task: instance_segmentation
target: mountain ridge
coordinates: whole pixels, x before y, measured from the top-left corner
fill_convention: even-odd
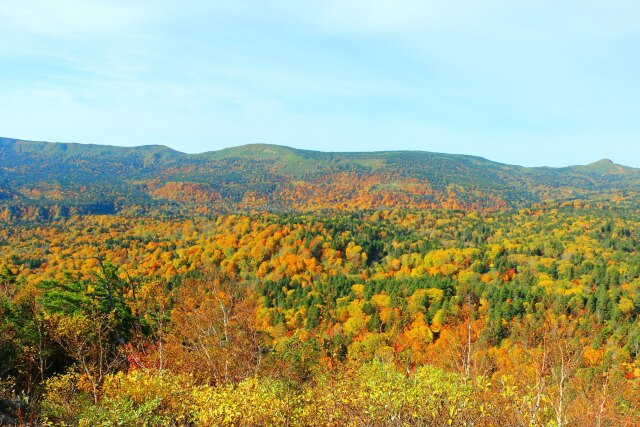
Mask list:
[[[640,169],[619,165],[606,158],[590,164],[559,168],[510,165],[475,156],[421,151],[327,152],[298,149],[274,144],[252,144],[195,154],[184,153],[161,145],[126,147],[89,144],[38,142],[0,137],[0,197],[5,205],[107,206],[106,213],[112,213],[136,206],[162,206],[170,211],[188,212],[198,207],[218,211],[260,210],[281,211],[343,210],[393,208],[504,209],[551,199],[560,200],[600,197],[604,194],[635,192],[640,182]]]
[[[600,159],[591,163],[556,167],[552,166],[527,166],[496,161],[488,158],[476,155],[450,153],[437,151],[415,150],[386,150],[364,151],[327,151],[303,149],[278,144],[264,143],[253,143],[194,153],[188,153],[160,144],[148,144],[133,146],[126,146],[71,142],[36,141],[16,138],[0,137],[0,150],[3,146],[17,143],[22,146],[59,147],[65,152],[70,146],[80,148],[84,151],[109,149],[115,151],[132,152],[140,150],[145,151],[159,151],[187,157],[204,157],[208,156],[227,157],[234,155],[239,155],[243,152],[258,149],[262,151],[285,151],[297,153],[303,155],[323,155],[332,156],[336,155],[348,157],[399,154],[419,154],[445,156],[449,157],[473,159],[500,165],[530,169],[551,169],[558,170],[576,168],[586,168],[601,165],[611,165],[622,168],[640,171],[640,168],[619,164],[608,158]]]

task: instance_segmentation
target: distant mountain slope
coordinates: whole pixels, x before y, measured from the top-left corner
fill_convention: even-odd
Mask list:
[[[212,210],[290,210],[400,208],[498,209],[548,199],[565,199],[597,196],[607,192],[635,192],[640,182],[640,170],[615,164],[607,159],[589,165],[560,168],[529,168],[498,163],[480,157],[413,151],[401,151],[358,153],[329,153],[295,149],[276,145],[254,144],[199,154],[185,154],[163,146],[124,147],[24,141],[0,137],[0,201],[11,216],[24,207],[45,209],[44,215],[52,215],[52,206],[60,214],[91,212],[111,213],[134,206],[161,206],[186,213],[195,207]]]
[[[609,159],[603,159],[585,166],[573,166],[566,169],[574,172],[586,174],[599,177],[610,175],[628,175],[634,173],[634,169],[626,166],[618,165]]]

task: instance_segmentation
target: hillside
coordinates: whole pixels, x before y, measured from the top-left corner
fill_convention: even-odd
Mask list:
[[[0,138],[0,198],[9,209],[8,216],[19,215],[26,209],[40,208],[40,215],[53,216],[74,213],[112,213],[133,207],[163,206],[173,212],[188,211],[195,206],[216,211],[268,210],[273,211],[340,210],[397,208],[499,209],[551,199],[567,199],[596,197],[604,192],[622,195],[640,183],[640,170],[615,164],[607,159],[589,165],[560,168],[531,168],[502,164],[478,157],[415,151],[352,153],[332,153],[301,150],[276,145],[254,144],[199,154],[185,154],[163,146],[120,147],[64,143],[34,142]]]
[[[323,153],[270,145],[250,145],[190,156],[158,145],[134,148],[29,142],[4,139],[0,143],[0,424],[80,426],[209,426],[213,425],[338,426],[439,425],[491,427],[496,425],[565,426],[598,424],[603,426],[636,425],[640,415],[640,262],[639,170],[604,161],[563,168],[529,168],[501,164],[477,157],[420,152]]]

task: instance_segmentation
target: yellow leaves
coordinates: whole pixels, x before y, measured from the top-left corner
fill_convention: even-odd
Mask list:
[[[70,370],[68,372],[54,376],[46,380],[44,384],[44,391],[41,403],[41,409],[44,415],[56,418],[65,415],[76,416],[82,409],[81,395],[77,392],[79,392],[78,384],[79,374]]]
[[[428,271],[431,276],[434,276],[440,274],[440,267],[435,265],[428,268]]]
[[[309,272],[312,273],[318,273],[321,268],[317,264],[316,258],[310,258],[306,259],[303,259],[304,265],[305,263],[304,270]]]
[[[56,337],[65,338],[69,338],[79,336],[91,329],[91,321],[87,317],[79,315],[70,316],[58,315],[47,316],[46,320],[54,327],[54,333]]]
[[[439,332],[442,328],[443,316],[444,318],[444,313],[442,309],[439,309],[434,316],[432,321],[431,330],[435,332]]]
[[[365,315],[362,310],[363,302],[360,300],[356,300],[347,306],[349,317],[346,321],[344,325],[344,332],[349,335],[356,336],[366,329],[367,325],[368,316]]]
[[[485,298],[480,298],[480,304],[478,308],[478,311],[481,313],[485,313],[488,311],[489,307],[489,300]],[[527,302],[523,303],[526,304],[528,306],[529,303]]]
[[[359,263],[363,260],[361,250],[362,252],[362,247],[357,245],[352,241],[350,241],[345,250],[345,255],[347,259],[354,263]],[[366,254],[364,254],[364,259],[366,259]]]
[[[604,349],[595,349],[589,346],[584,348],[583,353],[583,358],[588,366],[595,367],[599,365],[602,361],[604,354]]]
[[[622,313],[626,315],[632,312],[635,308],[634,304],[632,300],[626,297],[621,297],[618,306],[622,312]]]
[[[91,393],[93,389],[93,386],[92,381],[93,381],[92,377],[88,375],[85,373],[81,374],[77,377],[76,387],[77,385],[78,390],[83,391],[86,393]]]
[[[266,261],[265,261],[261,263],[256,273],[257,277],[261,278],[266,276],[269,271],[270,267],[268,262]]]
[[[193,418],[197,425],[207,426],[220,425],[282,425],[289,421],[289,423],[299,423],[303,417],[312,416],[307,407],[310,402],[308,393],[303,392],[299,393],[280,382],[250,378],[240,383],[235,387],[200,387],[193,392],[190,408]]]
[[[472,271],[468,270],[463,270],[458,273],[458,281],[463,284],[471,283],[473,279],[477,279],[478,275]]]
[[[424,310],[424,305],[428,297],[428,291],[425,289],[419,289],[414,292],[408,299],[407,308],[410,314],[416,315],[415,314]]]
[[[404,330],[403,336],[406,341],[414,352],[415,358],[425,354],[426,346],[433,341],[433,333],[425,321],[424,316],[421,312],[414,319],[410,325]]]
[[[386,363],[393,363],[395,359],[395,352],[393,348],[388,345],[379,344],[375,351],[375,355],[376,359],[380,360]]]
[[[572,315],[593,310],[585,305],[590,286],[598,286],[592,266],[610,261],[604,278],[612,277],[611,283],[623,283],[620,293],[608,293],[624,316],[631,316],[636,308],[633,300],[640,288],[640,279],[634,278],[633,254],[615,248],[630,244],[636,236],[632,220],[620,220],[615,228],[631,230],[632,238],[619,233],[620,242],[605,249],[596,237],[602,220],[584,215],[571,223],[572,214],[538,212],[522,211],[519,217],[502,214],[480,219],[480,213],[406,212],[388,210],[351,217],[336,216],[223,215],[214,218],[172,219],[88,217],[74,219],[73,229],[44,226],[16,231],[14,236],[3,234],[5,259],[11,264],[10,248],[19,248],[43,260],[41,266],[22,270],[31,275],[16,301],[38,295],[28,290],[38,279],[56,277],[64,281],[64,269],[84,279],[97,267],[95,255],[115,261],[139,283],[135,305],[131,294],[123,295],[137,317],[142,314],[150,325],[157,321],[167,322],[165,355],[172,355],[168,369],[182,369],[198,375],[206,369],[222,373],[225,365],[220,360],[238,360],[221,337],[224,326],[237,327],[242,321],[270,334],[277,342],[294,334],[306,341],[304,327],[312,316],[315,320],[309,339],[350,335],[356,342],[346,341],[350,359],[415,360],[411,351],[439,358],[446,347],[430,342],[437,331],[443,344],[456,319],[465,319],[464,302],[457,294],[445,302],[443,289],[420,289],[409,295],[415,284],[438,283],[438,276],[447,276],[441,283],[451,283],[454,290],[474,289],[480,299],[478,312],[484,321],[492,314],[505,315],[504,332],[518,334],[521,323],[536,329],[537,315],[549,309],[548,299],[535,286],[528,295],[531,282],[554,293],[566,295]],[[219,304],[233,305],[227,294],[186,292],[200,284],[188,281],[169,292],[165,282],[177,283],[176,276],[191,271],[202,271],[202,265],[212,265],[261,288],[262,284],[274,282],[272,294],[262,300],[267,307],[246,306],[240,317],[226,318]],[[223,420],[241,425],[247,419],[264,424],[273,418],[245,418],[241,411],[252,409],[238,401],[209,406],[202,400],[213,425]],[[342,396],[351,405],[370,405],[362,395],[371,392],[377,396],[373,402],[394,406],[377,385],[368,389],[345,381],[342,388],[360,397]],[[209,397],[220,399],[240,399],[242,393],[270,392],[264,384],[246,383],[247,389],[215,388]],[[61,322],[53,329],[59,338],[78,340],[77,329],[90,336],[91,328],[84,323]],[[507,369],[506,354],[486,350],[483,369]],[[380,240],[375,264],[367,267],[364,247],[369,248],[367,238]],[[429,326],[423,313],[440,301],[442,307]],[[599,364],[603,355],[585,350],[585,364]],[[304,410],[319,411],[334,403],[315,396],[323,404],[303,406]],[[29,240],[51,242],[49,254],[34,244],[22,249]],[[387,289],[370,298],[369,305],[363,301],[373,287],[381,283]],[[244,326],[237,328],[238,347],[248,346]],[[342,275],[349,279],[328,290],[323,286]],[[444,425],[448,419],[427,419],[423,419],[421,425]],[[515,320],[511,313],[517,306],[520,315],[525,307],[525,321]],[[126,387],[154,388],[153,384],[140,381],[122,387]],[[169,324],[169,297],[176,308]],[[233,304],[242,304],[246,296],[236,296]],[[410,416],[424,416],[418,406]],[[334,306],[326,300],[340,294]],[[505,305],[501,308],[502,287],[505,291]],[[433,412],[443,414],[442,409],[430,407]],[[485,274],[489,262],[494,270]],[[400,393],[397,400],[410,399]],[[371,279],[387,279],[375,284]],[[96,292],[90,284],[87,293]],[[516,265],[517,275],[509,272]],[[383,375],[373,369],[371,375]],[[482,286],[477,280],[493,285]],[[145,400],[134,397],[136,404]],[[496,305],[490,309],[489,298]]]
[[[494,274],[493,274],[490,272],[487,273],[482,275],[481,276],[480,278],[482,282],[486,284],[491,283],[494,279]]]
[[[177,271],[176,270],[172,264],[169,264],[164,273],[162,276],[167,282],[171,280],[173,277],[177,275]]]
[[[348,358],[355,361],[362,361],[371,360],[376,353],[386,358],[392,355],[393,351],[388,345],[388,338],[387,334],[372,332],[368,332],[363,335],[361,339],[353,342],[348,349]]]
[[[384,292],[382,293],[371,296],[371,302],[374,306],[379,307],[388,307],[390,304],[390,296],[385,293]]]
[[[441,302],[444,297],[444,291],[440,289],[434,288],[429,288],[427,289],[419,289],[414,292],[408,299],[407,304],[407,308],[410,314],[414,315],[425,310],[425,304],[432,304],[436,302]]]
[[[359,316],[355,317],[351,317],[345,322],[344,327],[344,331],[347,335],[356,336],[366,329],[366,318],[363,316]]]
[[[379,308],[379,315],[382,322],[387,323],[391,320],[391,317],[394,311],[393,309],[385,306],[383,306]]]
[[[549,288],[554,284],[553,279],[548,275],[544,273],[542,273],[538,275],[538,286]]]
[[[444,291],[441,289],[434,288],[430,288],[428,289],[427,290],[427,294],[430,299],[434,302],[439,302],[443,301],[444,297]]]
[[[364,285],[360,284],[353,284],[351,288],[354,293],[357,296],[355,297],[361,298],[363,297]]]
[[[256,325],[257,329],[261,331],[265,331],[269,329],[269,319],[270,309],[269,309],[262,306],[256,310]]]

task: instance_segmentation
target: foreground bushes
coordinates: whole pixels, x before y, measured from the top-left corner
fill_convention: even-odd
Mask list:
[[[428,366],[419,368],[409,376],[399,372],[393,366],[374,361],[353,371],[342,370],[338,373],[320,375],[316,381],[300,386],[280,380],[250,378],[235,385],[217,386],[197,385],[191,376],[172,374],[166,371],[139,370],[109,376],[103,385],[99,404],[93,405],[89,393],[82,390],[76,385],[83,380],[77,375],[68,375],[51,380],[41,408],[50,425],[112,426],[361,426],[484,425],[518,425],[526,414],[518,412],[526,406],[525,399],[520,402],[513,395],[513,386],[503,381],[494,386],[485,378],[478,378],[474,381]],[[547,425],[551,412],[542,410],[538,425]]]

